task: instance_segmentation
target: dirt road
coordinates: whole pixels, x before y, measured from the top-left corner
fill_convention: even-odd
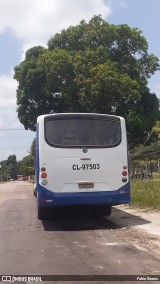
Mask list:
[[[0,240],[0,274],[5,275],[81,275],[160,275],[160,253],[158,249],[159,235],[151,234],[143,228],[138,228],[137,226],[149,225],[152,222],[143,216],[137,215],[129,209],[121,207],[114,208],[111,216],[104,218],[93,218],[89,213],[82,210],[68,209],[56,211],[53,220],[43,221],[39,221],[37,218],[36,199],[33,195],[33,185],[25,182],[9,182],[11,183],[0,184],[0,223],[1,227]],[[93,283],[102,283],[100,280]],[[83,281],[77,283],[84,283]]]

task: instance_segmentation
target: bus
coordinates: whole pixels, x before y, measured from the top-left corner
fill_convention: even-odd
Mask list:
[[[36,149],[36,183],[38,214],[38,219],[43,220],[48,218],[50,208],[69,206],[86,206],[90,208],[95,215],[104,216],[110,215],[112,206],[130,202],[130,189],[129,172],[126,129],[124,118],[112,115],[91,113],[57,113],[53,114],[42,115],[37,118]]]

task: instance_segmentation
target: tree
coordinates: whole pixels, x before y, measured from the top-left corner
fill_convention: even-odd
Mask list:
[[[36,139],[35,137],[31,145],[30,152],[33,160],[35,160],[36,156]]]
[[[15,155],[13,154],[14,155],[10,155],[7,160],[7,164],[6,169],[8,173],[12,179],[16,179],[17,177],[17,172],[18,174],[17,169],[17,159]]]
[[[153,133],[158,137],[158,141],[160,138],[160,121],[156,121],[156,122],[152,129]]]
[[[17,160],[16,155],[12,154],[14,155],[10,155],[7,160],[7,164],[10,165],[10,164],[15,165],[17,164]]]
[[[32,141],[31,148],[30,149],[28,158],[30,166],[32,169],[32,174],[34,174],[35,168],[36,153],[36,138],[34,138],[33,143]]]
[[[148,43],[137,28],[131,28],[127,25],[111,25],[103,20],[100,16],[95,16],[87,23],[82,20],[78,26],[72,26],[51,38],[48,43],[48,48],[44,48],[40,46],[34,47],[27,51],[25,59],[15,69],[15,73],[14,77],[19,83],[17,94],[17,109],[20,122],[28,129],[35,130],[36,119],[38,115],[54,112],[94,112],[121,115],[126,119],[130,142],[132,144],[142,142],[147,134],[152,128],[155,121],[159,119],[159,102],[155,94],[151,94],[147,86],[147,81],[154,72],[159,69],[158,58],[152,54],[148,54]]]
[[[35,173],[35,164],[36,148],[36,139],[34,139],[31,145],[30,150],[29,152],[28,150],[29,155],[25,157],[20,161],[18,163],[18,173],[21,175],[34,175]]]
[[[36,148],[36,139],[34,139],[32,143],[30,148],[29,155],[25,157],[21,160],[17,162],[16,154],[15,156],[14,154],[9,156],[8,159],[0,162],[0,180],[8,180],[8,178],[16,179],[17,177],[17,175],[34,175],[35,173],[35,166]]]
[[[0,170],[0,181],[3,180],[7,180],[7,173],[8,175],[7,168],[7,160],[4,160],[0,162],[0,167],[1,165]]]
[[[34,171],[33,165],[34,166],[32,163],[32,160],[30,155],[29,155],[25,157],[20,161],[18,161],[18,174],[21,175],[33,175],[35,174]]]

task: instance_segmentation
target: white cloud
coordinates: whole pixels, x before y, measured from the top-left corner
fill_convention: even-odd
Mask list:
[[[83,0],[79,1],[71,0],[24,0],[0,0],[0,31],[2,32],[8,28],[12,30],[18,38],[22,39],[25,44],[30,43],[41,43],[46,44],[49,38],[57,32],[64,28],[68,27],[70,25],[74,25],[79,23],[79,21],[83,19],[88,20],[95,14],[101,14],[105,19],[111,12],[111,8],[104,4],[103,0]]]
[[[0,119],[0,127],[2,128],[14,126],[18,124],[20,123],[17,121],[16,104],[16,89],[18,84],[17,83],[15,80],[13,80],[12,76],[7,76],[4,75],[0,76]]]

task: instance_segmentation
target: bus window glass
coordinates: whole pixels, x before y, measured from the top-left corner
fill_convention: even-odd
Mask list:
[[[80,119],[55,119],[46,119],[45,124],[45,134],[46,142],[52,146],[67,147],[89,146],[92,147],[113,147],[117,145],[121,140],[121,133],[120,122],[119,120],[95,119],[84,119],[86,118]]]

